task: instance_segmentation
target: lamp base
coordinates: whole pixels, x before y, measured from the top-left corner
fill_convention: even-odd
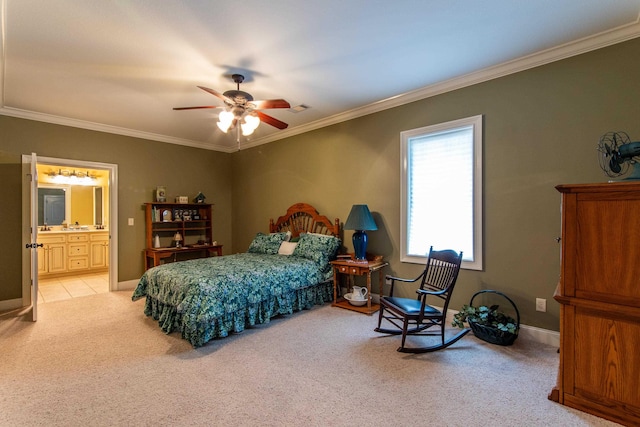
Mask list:
[[[355,260],[366,260],[366,251],[368,238],[366,232],[363,230],[356,230],[353,235],[352,239],[355,253]]]

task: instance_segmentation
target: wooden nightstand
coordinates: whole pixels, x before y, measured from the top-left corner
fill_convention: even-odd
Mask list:
[[[372,302],[371,293],[371,274],[377,271],[379,276],[380,290],[383,286],[384,278],[381,270],[389,264],[381,260],[366,261],[362,262],[353,260],[337,260],[331,262],[333,270],[333,283],[334,299],[333,306],[339,307],[363,313],[370,315],[379,310],[379,304]],[[353,276],[367,276],[367,304],[362,306],[356,306],[352,305],[345,299],[338,296],[339,278],[341,274],[349,276],[349,286],[353,287]]]

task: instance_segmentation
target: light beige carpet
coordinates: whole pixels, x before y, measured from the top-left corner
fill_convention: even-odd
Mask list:
[[[558,358],[556,349],[519,339],[511,348],[486,344],[470,334],[449,348],[432,354],[410,355],[395,352],[400,338],[373,333],[377,318],[326,305],[274,320],[270,323],[195,349],[176,334],[164,335],[155,322],[143,315],[143,301],[131,302],[131,292],[113,292],[40,305],[37,324],[13,313],[0,315],[0,426],[162,426],[166,425],[239,426],[426,426],[430,425],[451,426],[611,426],[610,422],[549,401],[547,395],[556,381]]]

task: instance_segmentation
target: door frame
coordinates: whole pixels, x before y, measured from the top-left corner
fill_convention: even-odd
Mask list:
[[[114,164],[98,162],[40,156],[38,154],[37,159],[37,164],[41,164],[80,168],[84,168],[109,171],[109,216],[110,222],[108,230],[109,234],[109,291],[115,291],[119,290],[118,285],[118,218],[118,201],[117,197],[118,193],[118,165]],[[23,299],[23,306],[31,306],[30,277],[23,277],[22,295]],[[29,224],[23,224],[23,227],[29,228]]]

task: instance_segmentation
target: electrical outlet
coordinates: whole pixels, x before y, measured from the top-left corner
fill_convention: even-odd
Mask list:
[[[545,312],[546,312],[546,299],[540,298],[536,298],[536,311]]]

